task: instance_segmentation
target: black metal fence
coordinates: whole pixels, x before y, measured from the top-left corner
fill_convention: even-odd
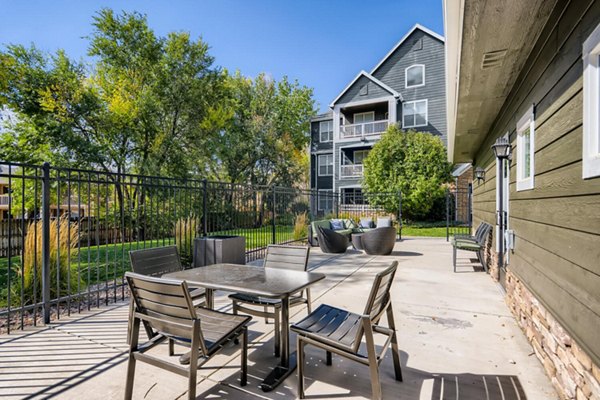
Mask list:
[[[471,234],[472,224],[472,186],[470,185],[466,187],[450,189],[446,191],[446,240],[448,241],[451,236],[458,234]]]
[[[306,241],[308,224],[315,219],[335,217],[375,217],[390,214],[389,207],[375,207],[369,198],[353,199],[331,192],[320,192],[278,187],[251,186],[199,180],[136,175],[35,165],[0,162],[0,333],[31,325],[125,298],[124,272],[130,269],[128,251],[166,245],[176,245],[184,263],[191,265],[194,238],[218,234],[245,236],[246,242],[246,261],[263,258],[269,244],[301,243]],[[398,207],[401,198],[396,192],[377,195]],[[399,221],[399,208],[391,213]]]

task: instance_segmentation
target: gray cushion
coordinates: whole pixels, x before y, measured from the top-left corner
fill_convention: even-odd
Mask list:
[[[333,219],[329,222],[331,222],[331,229],[336,230],[341,230],[345,228],[342,220],[338,219]]]
[[[372,228],[373,226],[373,220],[370,218],[361,218],[360,223],[360,227],[363,228]]]
[[[391,218],[387,217],[383,217],[385,218],[378,218],[377,221],[377,226],[378,228],[385,227],[391,227]]]

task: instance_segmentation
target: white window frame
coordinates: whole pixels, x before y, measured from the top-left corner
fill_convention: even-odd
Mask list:
[[[353,153],[353,164],[356,165],[357,165],[356,160],[356,154],[359,153],[364,153],[363,160],[366,158],[370,150],[355,150]],[[358,165],[363,165],[362,163]]]
[[[418,87],[425,86],[425,65],[421,64],[414,64],[404,69],[406,70],[405,71],[405,88],[413,88]],[[408,70],[416,67],[420,67],[422,71],[422,83],[420,84],[414,85],[410,85],[409,87],[408,80]]]
[[[333,210],[333,189],[319,189],[318,191],[318,195],[317,206],[318,210],[321,211]],[[321,196],[322,192],[326,192],[330,193],[329,195],[325,196]],[[325,207],[322,207],[322,200],[325,200]],[[327,207],[330,202],[330,206],[329,208]]]
[[[319,139],[321,143],[332,142],[333,140],[333,122],[332,120],[328,120],[326,121],[320,121],[319,124]],[[327,124],[330,129],[326,130],[323,129],[323,124]],[[327,141],[323,139],[323,134],[326,133],[328,137]]]
[[[356,116],[359,115],[369,115],[369,114],[373,116],[373,121],[365,122],[360,122],[363,123],[367,123],[374,122],[375,120],[375,113],[374,111],[370,111],[368,112],[354,113],[353,116],[353,124],[356,124]]]
[[[328,154],[321,154],[317,156],[317,172],[318,176],[333,176],[333,169],[334,169],[333,165],[334,161],[332,152]],[[321,172],[321,167],[323,164],[326,168],[326,170],[330,170],[328,169],[331,168],[331,173],[327,173],[323,174]],[[322,163],[321,159],[324,157],[330,157],[331,159],[331,163]]]
[[[586,40],[583,44],[582,56],[583,60],[583,138],[582,163],[582,176],[584,179],[600,176],[600,76],[600,23]]]
[[[402,124],[403,128],[421,127],[429,125],[428,124],[428,99],[420,99],[422,100],[408,101],[403,103],[402,106]],[[406,125],[405,122],[405,115],[406,117],[405,109],[407,105],[411,105],[413,104],[420,103],[421,102],[425,102],[425,122],[424,124],[414,125]]]
[[[516,159],[517,163],[517,176],[516,189],[517,191],[530,190],[534,188],[535,164],[535,120],[534,109],[532,105],[517,123],[517,138],[516,151],[517,155]],[[529,134],[530,144],[529,148],[530,166],[529,176],[525,178],[525,172],[524,168],[525,164],[525,143],[523,133],[529,128]]]

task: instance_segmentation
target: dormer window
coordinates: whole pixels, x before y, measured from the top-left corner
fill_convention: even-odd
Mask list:
[[[405,84],[406,88],[409,88],[423,86],[425,85],[425,66],[420,64],[415,64],[405,69]]]

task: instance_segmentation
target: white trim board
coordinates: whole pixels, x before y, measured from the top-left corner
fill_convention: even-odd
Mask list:
[[[376,66],[371,70],[371,74],[375,73],[376,70],[396,51],[412,34],[414,32],[418,29],[431,36],[439,40],[445,44],[445,38],[429,29],[417,23],[413,27],[408,33],[403,36],[400,40]]]

